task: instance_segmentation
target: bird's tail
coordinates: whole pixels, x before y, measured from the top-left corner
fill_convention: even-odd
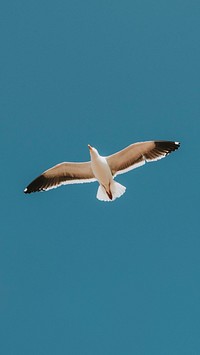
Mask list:
[[[105,188],[101,185],[100,184],[97,193],[97,199],[101,200],[102,201],[113,201],[117,198],[121,197],[125,192],[126,191],[126,187],[117,182],[113,180],[110,186],[110,192],[106,192]]]

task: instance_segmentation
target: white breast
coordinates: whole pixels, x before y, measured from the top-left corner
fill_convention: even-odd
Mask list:
[[[106,160],[106,158],[99,156],[94,158],[91,161],[91,165],[93,173],[96,178],[102,185],[107,186],[113,180],[110,168]]]

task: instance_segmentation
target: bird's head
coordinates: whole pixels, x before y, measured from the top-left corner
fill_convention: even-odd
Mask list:
[[[98,152],[97,149],[88,144],[88,146],[90,153],[91,157],[94,156],[92,157],[97,156],[98,156]]]

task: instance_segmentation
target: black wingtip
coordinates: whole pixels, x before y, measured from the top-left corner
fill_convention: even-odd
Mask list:
[[[156,148],[166,151],[169,155],[169,153],[174,151],[178,149],[180,146],[180,142],[170,141],[157,141],[155,142]]]
[[[176,141],[177,142],[171,142],[174,143],[174,150],[180,149],[179,148],[180,146],[180,142]]]
[[[41,175],[35,179],[24,189],[24,193],[27,194],[31,194],[29,193],[44,191],[44,188],[46,184],[46,178],[42,175]]]

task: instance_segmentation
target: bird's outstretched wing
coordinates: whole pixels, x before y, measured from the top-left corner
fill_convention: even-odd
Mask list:
[[[114,176],[125,173],[142,165],[146,162],[150,162],[158,160],[166,156],[179,148],[180,144],[179,142],[167,141],[148,141],[146,142],[142,142],[133,144],[118,152],[114,154],[109,156],[106,158],[109,165]]]
[[[96,180],[92,171],[90,162],[76,163],[72,163],[64,162],[53,167],[47,170],[35,179],[25,188],[24,193],[30,193],[38,191],[43,191],[55,188],[59,186],[67,184],[84,183],[92,182]]]

